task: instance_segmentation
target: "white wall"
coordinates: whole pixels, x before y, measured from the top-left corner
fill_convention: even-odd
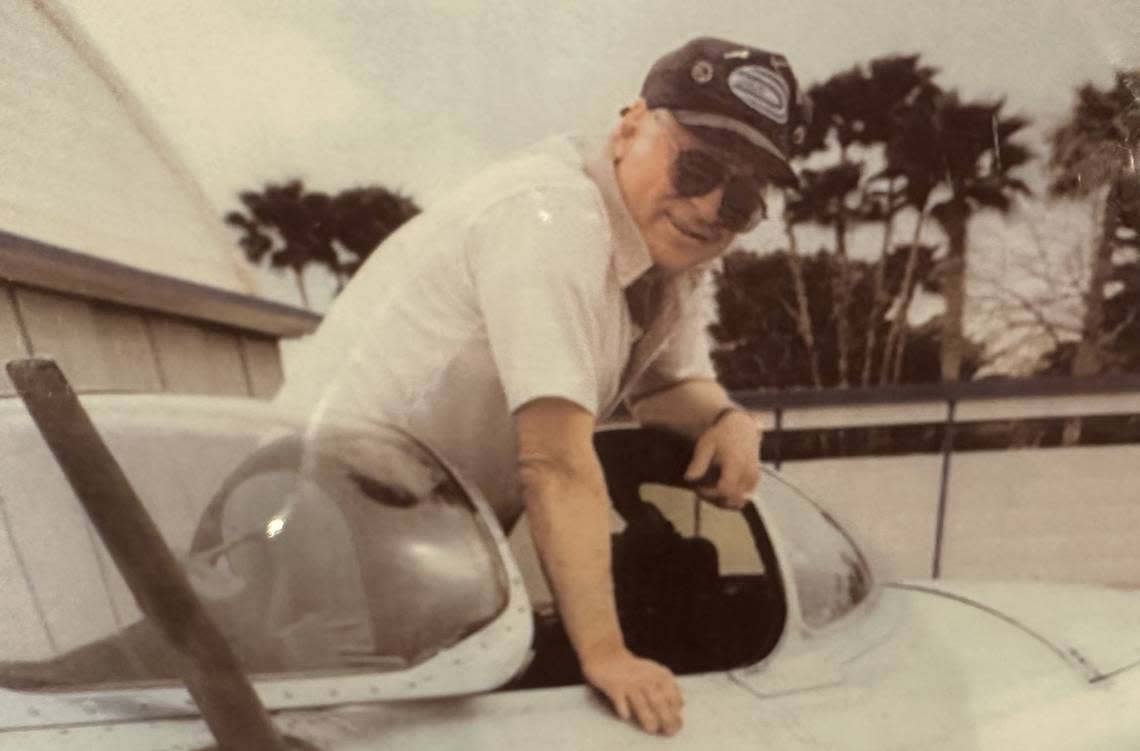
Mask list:
[[[945,578],[1030,579],[1140,587],[1140,446],[1120,446],[1032,449],[957,453],[952,457],[940,572]],[[931,573],[941,456],[909,456],[820,460],[786,463],[782,473],[819,501],[866,548],[886,578],[928,578]]]
[[[255,294],[254,280],[233,239],[237,236],[226,227],[178,156],[116,74],[75,25],[52,2],[42,3],[5,3],[0,9],[0,164],[4,165],[0,188],[0,231],[136,268],[236,293]]]

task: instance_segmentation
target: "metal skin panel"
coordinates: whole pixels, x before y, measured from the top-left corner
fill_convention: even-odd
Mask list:
[[[1022,618],[1041,617],[1049,636],[1032,633],[1013,616],[908,585],[884,587],[826,627],[811,630],[796,612],[796,587],[785,579],[791,605],[785,634],[774,652],[759,665],[738,671],[681,677],[686,700],[684,731],[667,743],[677,749],[816,751],[877,751],[920,748],[944,751],[1007,751],[1019,748],[1050,751],[1130,751],[1140,746],[1140,667],[1093,681],[1048,640],[1064,638],[1065,618],[1044,619],[1049,602],[1058,610],[1074,589],[1039,585],[970,590],[970,596],[1006,604]],[[426,751],[517,748],[566,749],[657,749],[664,741],[619,721],[593,692],[581,686],[414,701],[363,703],[389,697],[376,682],[386,676],[333,676],[302,680],[258,683],[263,700],[280,710],[275,720],[282,731],[332,751],[392,748]],[[0,748],[76,750],[97,747],[166,750],[206,747],[212,742],[204,723],[194,718],[106,724],[106,713],[124,705],[161,704],[171,713],[188,713],[185,693],[172,688],[48,696],[0,693],[6,731],[0,731]],[[1077,622],[1072,643],[1116,638],[1135,610],[1121,610],[1121,593],[1080,590],[1072,609],[1104,627]],[[455,653],[434,662],[436,685],[404,686],[404,697],[437,696],[444,681],[452,688],[474,672],[488,679],[496,669],[487,663],[457,665]],[[488,653],[519,637],[506,623],[462,643],[479,640]],[[786,579],[790,570],[788,530],[769,529]],[[497,537],[515,587],[517,574],[501,538]],[[356,704],[322,709],[301,709],[338,700]],[[765,518],[767,502],[761,495],[756,501]],[[521,611],[514,625],[530,621]]]
[[[915,589],[969,603],[979,608],[999,613],[1049,645],[1092,682],[1140,664],[1140,592],[1101,590],[1082,586],[995,582],[961,582],[941,581],[910,585]]]
[[[877,751],[920,748],[941,751],[1006,751],[1028,747],[1038,751],[1132,751],[1140,740],[1140,714],[1134,710],[1140,695],[1140,670],[1092,686],[1084,682],[1060,660],[1014,628],[957,603],[903,591],[888,591],[880,604],[894,609],[903,622],[891,640],[845,666],[842,684],[762,699],[720,673],[680,678],[686,699],[684,731],[667,742],[670,748],[754,751],[760,747],[791,751]],[[275,718],[281,730],[332,751],[396,748],[412,751],[469,751],[473,749],[658,749],[664,741],[614,719],[610,711],[584,687],[493,694],[462,699],[370,704],[281,713]],[[0,748],[68,751],[100,747],[162,751],[202,747],[211,742],[203,724],[195,719],[0,734]]]
[[[4,571],[5,577],[26,581],[28,595],[36,604],[43,621],[27,621],[0,641],[0,659],[44,659],[51,653],[10,651],[29,648],[34,643],[61,651],[76,647],[99,636],[115,627],[113,607],[103,586],[94,539],[88,529],[82,508],[76,503],[63,503],[72,497],[65,478],[34,430],[19,430],[11,419],[0,410],[0,495],[3,499],[6,537],[11,550],[18,558],[20,570]],[[29,626],[30,622],[39,626],[36,634]],[[30,419],[22,415],[21,422],[26,426]]]
[[[948,477],[945,523],[941,551],[941,572],[949,579],[970,581],[1000,578],[1009,580],[1102,585],[1132,589],[1140,588],[1140,550],[1134,530],[1140,529],[1140,504],[1136,503],[1136,465],[1139,454],[1135,443],[1110,446],[1076,446],[1031,450],[962,452],[953,456],[953,468]],[[929,574],[917,573],[907,577],[922,578]]]

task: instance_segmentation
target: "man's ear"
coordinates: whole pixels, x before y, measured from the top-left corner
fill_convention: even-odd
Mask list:
[[[643,97],[639,97],[630,105],[621,110],[621,119],[613,134],[613,156],[617,159],[622,159],[628,151],[630,145],[640,132],[644,119],[648,116],[649,110]]]

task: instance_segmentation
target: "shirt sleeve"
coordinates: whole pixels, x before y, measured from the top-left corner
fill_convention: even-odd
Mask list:
[[[492,354],[511,412],[540,397],[559,397],[574,402],[596,416],[599,408],[600,316],[604,315],[607,279],[610,272],[610,242],[599,199],[585,187],[567,186],[526,191],[495,204],[477,220],[468,256],[477,299]]]
[[[675,331],[667,341],[663,349],[630,389],[628,402],[632,404],[644,397],[684,381],[700,379],[716,380],[716,373],[710,356],[710,338],[707,330],[710,320],[711,301],[706,299],[708,290],[701,285],[684,304]]]

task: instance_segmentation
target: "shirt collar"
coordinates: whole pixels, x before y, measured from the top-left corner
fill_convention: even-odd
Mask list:
[[[609,137],[596,137],[582,144],[585,170],[598,187],[602,196],[614,241],[613,267],[621,287],[625,289],[654,265],[644,238],[627,208],[617,181],[610,144]]]

